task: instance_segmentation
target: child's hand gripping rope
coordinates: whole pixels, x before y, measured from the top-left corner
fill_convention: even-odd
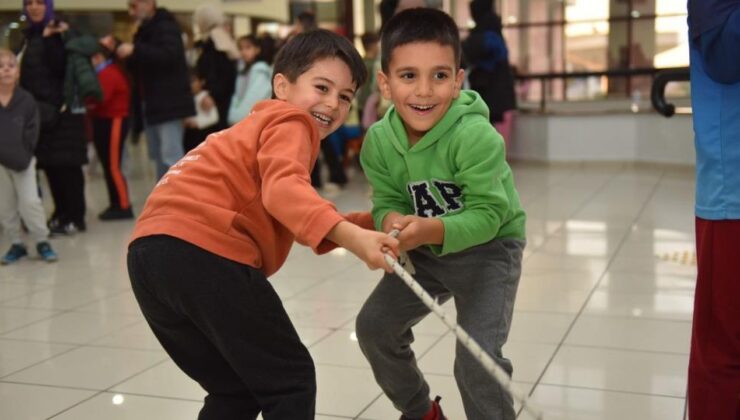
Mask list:
[[[532,404],[524,393],[516,389],[510,377],[477,342],[444,311],[438,301],[430,295],[394,257],[391,253],[385,252],[385,261],[392,267],[394,271],[412,290],[429,309],[436,314],[455,335],[460,342],[480,363],[484,368],[512,397],[516,401],[520,402],[523,409],[527,411],[538,420],[543,420],[543,412]],[[398,237],[400,230],[394,229],[388,234],[393,237]],[[411,260],[406,257],[408,262]]]

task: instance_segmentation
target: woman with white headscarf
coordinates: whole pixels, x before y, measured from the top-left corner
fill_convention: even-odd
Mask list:
[[[240,57],[236,43],[230,34],[224,29],[224,13],[214,4],[205,4],[198,7],[194,13],[194,22],[198,27],[201,34],[201,39],[196,45],[200,50],[200,54],[196,64],[196,72],[205,78],[205,86],[215,102],[218,110],[219,118],[218,129],[228,128],[227,119],[230,102],[234,89],[237,70],[236,60]]]

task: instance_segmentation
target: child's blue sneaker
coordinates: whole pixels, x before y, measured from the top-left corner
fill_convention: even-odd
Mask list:
[[[23,257],[28,255],[28,252],[24,244],[13,244],[6,254],[2,258],[0,261],[0,264],[5,265],[13,263],[17,261]]]
[[[36,248],[39,255],[44,261],[49,262],[54,262],[58,260],[58,256],[49,243],[49,242],[44,241],[38,243]]]

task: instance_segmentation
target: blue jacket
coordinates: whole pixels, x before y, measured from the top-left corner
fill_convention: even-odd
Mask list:
[[[740,3],[732,0],[716,1],[690,0],[689,5],[691,83],[693,116],[697,159],[696,216],[709,220],[740,220],[740,55],[737,51],[737,46],[740,42]],[[722,14],[723,18],[711,25],[701,27],[692,22],[695,16],[714,16]]]

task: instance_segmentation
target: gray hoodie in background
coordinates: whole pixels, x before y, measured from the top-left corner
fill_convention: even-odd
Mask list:
[[[28,168],[38,141],[39,133],[39,117],[37,105],[33,97],[27,91],[17,86],[7,107],[0,104],[0,165],[15,171],[22,171]]]

